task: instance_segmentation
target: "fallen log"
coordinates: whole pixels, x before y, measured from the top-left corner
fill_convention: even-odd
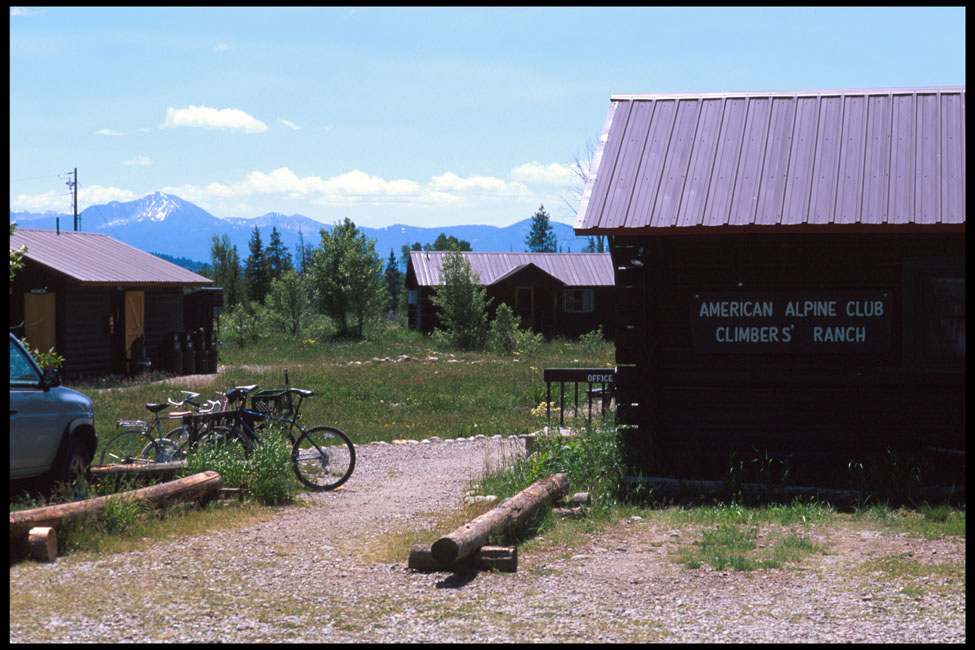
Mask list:
[[[591,497],[589,492],[579,492],[574,494],[566,500],[565,505],[567,507],[583,507],[588,508],[591,503]]]
[[[119,476],[142,478],[154,478],[169,479],[175,476],[176,472],[185,465],[186,460],[161,463],[117,464],[94,466],[90,467],[91,478],[105,478]]]
[[[582,506],[576,506],[574,507],[558,507],[551,509],[556,518],[580,518],[586,516]]]
[[[517,548],[513,546],[484,546],[467,557],[454,563],[449,569],[463,569],[487,571],[494,570],[513,572],[517,571]],[[420,571],[429,571],[446,570],[433,557],[430,543],[412,545],[408,562],[408,568]]]
[[[174,481],[108,496],[10,513],[10,539],[26,537],[31,528],[44,527],[59,528],[65,520],[81,515],[99,513],[104,509],[109,500],[131,500],[146,501],[154,505],[160,505],[175,501],[210,500],[218,493],[222,485],[221,477],[216,471],[206,471]]]
[[[545,503],[559,500],[568,490],[568,478],[560,473],[534,483],[489,511],[476,518],[433,543],[431,550],[434,559],[443,567],[448,567],[457,561],[470,555],[485,545],[491,535],[499,533],[504,530],[513,530],[522,524]]]

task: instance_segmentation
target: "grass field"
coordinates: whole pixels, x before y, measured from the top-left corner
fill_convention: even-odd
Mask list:
[[[546,367],[607,367],[613,364],[613,349],[609,343],[594,351],[575,343],[556,341],[542,344],[536,354],[499,357],[486,353],[461,353],[435,349],[427,337],[393,328],[385,342],[357,342],[298,340],[278,335],[242,348],[232,344],[221,346],[220,365],[227,368],[214,380],[188,377],[172,383],[145,381],[119,380],[70,385],[94,399],[97,431],[102,445],[113,435],[115,421],[124,418],[149,419],[143,404],[179,397],[179,389],[198,391],[204,399],[235,385],[259,384],[264,389],[283,388],[286,368],[290,385],[315,390],[315,395],[300,407],[305,425],[329,424],[347,432],[356,444],[379,440],[465,437],[477,434],[510,435],[538,430],[545,422],[531,412],[546,396],[541,371]]]

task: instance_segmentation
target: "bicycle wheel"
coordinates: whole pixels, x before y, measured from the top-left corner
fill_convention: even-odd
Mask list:
[[[100,459],[101,464],[123,464],[160,462],[160,458],[165,457],[163,448],[141,431],[123,431],[104,446]]]
[[[306,430],[295,442],[292,452],[292,460],[297,477],[305,486],[317,491],[323,491],[335,489],[347,481],[353,472],[355,465],[355,449],[350,439],[338,429],[326,426],[320,426]]]
[[[189,432],[183,427],[178,427],[166,433],[163,439],[167,442],[162,444],[169,450],[170,460],[175,461],[185,460],[188,448],[189,436]]]

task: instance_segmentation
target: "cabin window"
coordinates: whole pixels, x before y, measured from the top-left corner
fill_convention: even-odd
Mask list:
[[[417,290],[411,289],[407,291],[408,305],[417,305]]]
[[[569,313],[592,312],[594,309],[594,291],[591,289],[566,289],[564,292],[564,311]]]
[[[911,258],[904,261],[904,363],[907,370],[925,372],[963,372],[965,359],[965,283],[964,258]]]

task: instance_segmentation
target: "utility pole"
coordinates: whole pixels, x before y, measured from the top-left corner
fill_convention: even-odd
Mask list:
[[[72,204],[73,202],[74,225],[74,231],[78,231],[79,227],[77,205],[77,168],[74,168],[73,175],[73,180],[69,179],[67,182],[68,187],[73,190],[73,197]]]

